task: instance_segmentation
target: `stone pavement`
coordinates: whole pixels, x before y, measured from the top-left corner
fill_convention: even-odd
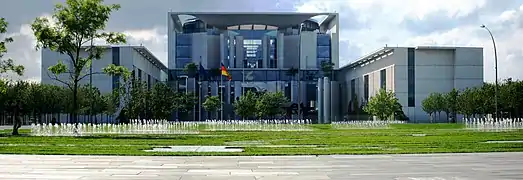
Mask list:
[[[321,156],[275,156],[241,157],[223,156],[205,157],[201,156],[185,157],[176,157],[110,156],[61,156],[25,155],[0,155],[0,179],[85,179],[102,180],[119,179],[132,180],[136,179],[151,180],[155,179],[176,180],[205,180],[212,179],[235,180],[279,180],[283,179],[304,180],[382,180],[390,179],[403,180],[501,180],[523,179],[523,153],[483,153],[481,154],[440,154],[418,155],[379,155],[361,156],[343,155]]]

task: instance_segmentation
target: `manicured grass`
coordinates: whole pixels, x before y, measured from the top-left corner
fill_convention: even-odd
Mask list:
[[[19,136],[8,136],[9,130],[0,131],[0,154],[66,154],[99,155],[309,155],[332,154],[386,154],[409,153],[440,153],[463,152],[506,152],[523,151],[523,143],[482,143],[494,140],[500,141],[505,140],[523,140],[523,130],[506,132],[479,132],[461,129],[460,125],[450,124],[403,124],[401,125],[393,125],[391,129],[371,129],[343,130],[333,129],[326,125],[310,125],[315,131],[298,132],[202,132],[198,135],[136,135],[132,136],[114,135],[109,135],[86,137],[33,137],[25,135]],[[254,145],[231,145],[237,147],[244,147],[246,152],[236,153],[152,153],[143,151],[154,147],[180,145],[224,145],[228,142],[236,141],[262,141],[270,145],[315,145],[319,147],[297,147],[293,148],[287,147],[258,147]],[[413,134],[423,134],[426,136],[413,136]],[[20,133],[29,133],[26,129]],[[217,135],[215,136],[200,136],[202,135]]]

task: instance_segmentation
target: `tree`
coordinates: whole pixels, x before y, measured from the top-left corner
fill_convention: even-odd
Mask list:
[[[284,109],[285,105],[289,103],[289,101],[282,92],[265,92],[258,97],[258,101],[256,103],[256,111],[259,118],[265,118],[263,117],[274,118],[282,115],[286,112],[285,111]]]
[[[15,65],[13,59],[9,58],[5,60],[3,58],[4,54],[7,53],[7,49],[6,45],[9,43],[13,42],[13,39],[10,37],[8,37],[2,40],[0,38],[0,73],[5,73],[9,71],[15,72],[17,75],[22,76],[24,71],[24,66],[20,65]],[[6,18],[0,18],[0,35],[7,32],[8,22],[4,19]]]
[[[286,75],[290,77],[292,79],[294,79],[295,75],[298,73],[298,69],[293,67],[291,68],[286,71]]]
[[[197,73],[197,68],[198,68],[195,63],[190,63],[186,64],[184,68],[184,72],[186,72],[187,73],[189,77],[195,77]]]
[[[321,69],[323,73],[323,76],[326,77],[332,78],[332,74],[334,65],[335,64],[329,61],[322,61],[321,64]]]
[[[454,123],[456,122],[455,115],[456,117],[457,107],[457,100],[459,93],[456,89],[453,89],[453,90],[443,95],[444,97],[444,102],[445,100],[444,110],[442,110],[446,113],[447,119],[448,120],[450,120],[450,122]],[[449,118],[451,113],[452,117],[451,121]]]
[[[434,93],[431,93],[430,95],[421,102],[423,111],[425,111],[429,116],[431,121],[433,120],[433,116],[432,116],[437,110],[436,103],[436,98]]]
[[[370,98],[368,102],[363,109],[364,109],[365,112],[369,113],[369,114],[377,117],[381,120],[386,120],[393,116],[396,111],[397,111],[397,107],[396,105],[398,101],[398,99],[397,99],[392,91],[387,91],[384,89],[380,89],[380,91],[374,96]]]
[[[216,111],[220,109],[221,105],[222,105],[220,101],[220,97],[218,96],[207,96],[205,102],[202,104],[204,108],[207,112],[211,112],[212,114],[216,114]]]
[[[5,92],[4,101],[7,111],[11,116],[13,120],[13,124],[12,135],[19,135],[18,131],[22,124],[22,117],[30,112],[29,105],[27,104],[30,100],[29,93],[29,84],[23,81],[19,81],[15,83],[7,83],[7,88]]]
[[[235,113],[245,119],[248,119],[256,116],[256,106],[257,102],[256,98],[257,98],[255,93],[251,91],[246,91],[246,94],[240,96],[239,100],[235,101],[233,105],[235,110]]]
[[[177,102],[177,98],[176,100],[177,95],[175,91],[164,83],[156,83],[153,87],[151,91],[151,100],[150,98],[152,109],[152,113],[154,118],[159,119],[168,119],[171,115],[174,110],[176,110]]]
[[[102,0],[66,0],[65,5],[57,4],[53,15],[54,25],[49,18],[41,17],[37,18],[32,24],[32,29],[36,38],[37,43],[36,48],[48,48],[52,50],[68,56],[68,64],[61,61],[47,69],[54,75],[48,75],[53,79],[66,85],[72,92],[72,104],[71,119],[77,124],[77,116],[79,108],[78,97],[79,82],[83,79],[93,74],[102,73],[98,72],[88,73],[84,72],[84,68],[90,67],[94,59],[100,59],[104,51],[104,47],[92,47],[84,49],[90,54],[86,57],[81,56],[82,51],[87,43],[94,41],[94,39],[103,39],[108,44],[117,44],[126,42],[124,34],[112,32],[102,32],[105,28],[112,11],[117,11],[120,7],[118,4],[104,5]],[[58,75],[67,74],[71,80],[67,81],[59,78]]]
[[[460,93],[457,99],[458,109],[457,109],[459,113],[464,115],[464,116],[468,118],[472,116],[474,114],[475,108],[476,104],[475,106],[473,99],[474,99],[474,92],[472,92],[476,89],[467,88],[461,93]]]

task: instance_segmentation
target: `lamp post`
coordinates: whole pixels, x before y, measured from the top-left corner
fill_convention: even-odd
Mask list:
[[[481,25],[480,27],[488,31],[489,34],[492,40],[494,50],[495,64],[495,114],[494,121],[497,122],[498,116],[498,65],[497,52],[496,45],[494,37],[492,33],[488,27],[484,25]]]

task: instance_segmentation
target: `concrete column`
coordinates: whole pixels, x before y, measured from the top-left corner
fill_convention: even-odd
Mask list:
[[[317,104],[316,104],[318,115],[318,122],[320,125],[323,121],[323,88],[323,80],[322,78],[318,78],[317,89]]]
[[[268,36],[264,36],[262,39],[262,51],[263,55],[261,56],[263,56],[262,65],[263,68],[268,68],[269,52],[269,38]]]
[[[298,100],[298,81],[291,81],[291,102],[295,103],[299,103]]]
[[[234,87],[235,95],[235,99],[240,97],[241,96],[243,92],[242,93],[242,88],[241,81],[234,81]]]
[[[231,102],[231,85],[232,81],[226,81],[225,84],[224,99],[225,97],[224,108],[224,118],[227,119],[232,119],[231,114],[232,116],[232,110],[233,110]]]
[[[228,44],[229,50],[229,66],[232,68],[236,67],[235,66],[235,55],[236,45],[235,47],[234,44],[233,45],[235,38],[234,36],[230,36],[228,37],[229,41],[229,46]]]
[[[324,77],[324,87],[323,91],[324,95],[324,104],[323,108],[324,112],[324,118],[322,122],[325,123],[330,123],[331,113],[330,115],[331,109],[331,90],[330,81],[328,77]]]
[[[228,66],[229,64],[229,62],[226,62],[225,59],[226,57],[224,56],[225,54],[226,49],[227,51],[226,46],[226,40],[227,42],[226,38],[228,38],[224,35],[226,34],[220,33],[219,38],[219,51],[220,63],[224,63],[224,65]]]
[[[283,68],[284,66],[284,34],[280,32],[278,32],[277,39],[277,68]]]
[[[240,36],[236,36],[236,50],[235,54],[236,56],[236,60],[235,65],[236,63],[236,68],[242,68],[243,66],[244,55],[243,46],[243,40],[244,38]]]
[[[331,121],[339,121],[340,115],[339,111],[340,107],[339,104],[340,100],[339,83],[336,81],[331,81],[330,83],[331,90],[330,88],[331,94],[331,106],[330,104],[331,110]],[[331,123],[330,120],[329,122],[325,122],[327,123]]]

